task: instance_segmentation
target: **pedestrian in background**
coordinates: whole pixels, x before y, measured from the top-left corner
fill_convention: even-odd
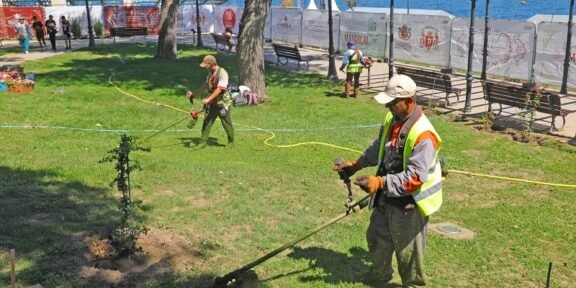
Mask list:
[[[342,170],[350,176],[365,167],[378,166],[376,176],[359,176],[354,183],[371,195],[369,206],[372,212],[368,229],[366,233],[369,251],[372,262],[370,271],[366,273],[363,280],[367,284],[379,287],[390,281],[393,273],[392,258],[395,253],[403,287],[425,286],[424,265],[424,254],[429,216],[438,210],[442,203],[442,171],[438,156],[438,152],[442,145],[442,141],[435,129],[423,113],[422,107],[415,103],[416,84],[410,77],[403,75],[396,75],[389,80],[386,91],[374,96],[377,102],[386,106],[390,111],[386,116],[378,137],[357,160],[334,166],[334,170]]]
[[[354,92],[353,97],[357,97],[359,94],[359,78],[365,63],[362,53],[359,49],[356,49],[356,44],[354,40],[348,40],[347,45],[348,49],[344,53],[343,60],[339,71],[346,72],[345,92],[347,99],[350,95],[351,85],[352,80],[354,80]]]
[[[227,71],[218,65],[215,57],[211,55],[206,55],[203,60],[200,66],[208,71],[206,81],[197,89],[193,92],[188,90],[186,95],[190,101],[197,95],[207,89],[210,95],[202,100],[203,105],[207,108],[206,115],[202,127],[202,133],[201,138],[196,148],[201,149],[206,147],[211,128],[216,119],[219,118],[226,133],[228,138],[228,148],[234,148],[234,131],[232,122],[230,109],[232,103],[232,99],[228,90],[229,77]]]
[[[39,21],[38,20],[36,16],[33,16],[33,21],[32,28],[34,29],[36,36],[36,37],[41,48],[43,48],[45,51],[46,49],[46,43],[44,38],[45,32],[44,25]]]
[[[15,31],[16,31],[20,46],[23,48],[24,53],[28,54],[29,52],[29,39],[30,41],[32,35],[31,33],[31,29],[29,25],[23,16],[21,16],[18,21],[15,25]]]
[[[56,50],[56,42],[57,26],[56,22],[53,18],[53,15],[49,15],[49,19],[47,21],[46,19],[45,25],[47,32],[48,33],[52,48],[52,50]]]
[[[229,50],[228,48],[228,52],[230,53],[236,45],[236,44],[233,38],[233,33],[231,29],[230,28],[226,28],[224,34],[227,40]]]
[[[71,49],[71,39],[70,22],[64,17],[66,16],[61,16],[61,23],[63,34],[65,38],[64,41],[65,39],[66,48],[64,49]]]

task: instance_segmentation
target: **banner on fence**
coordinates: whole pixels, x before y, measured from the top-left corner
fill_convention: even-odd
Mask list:
[[[324,48],[328,48],[329,44],[328,23],[328,12],[323,10],[303,10],[302,39],[302,44],[304,45]],[[338,37],[339,35],[339,13],[333,13],[333,29],[332,32],[334,43],[336,46],[339,41]]]
[[[272,29],[271,30],[272,22],[272,17],[273,11],[274,10],[270,9],[266,19],[265,21],[264,34],[264,38],[267,39],[272,39],[271,33]]]
[[[62,35],[62,29],[60,25],[60,20],[61,16],[65,16],[71,23],[75,20],[79,20],[82,35],[88,35],[88,26],[87,15],[85,6],[68,6],[64,7],[45,7],[45,14],[46,20],[49,15],[53,15],[53,19],[57,22],[57,27],[58,35]],[[96,21],[101,21],[99,22],[104,23],[103,11],[102,6],[90,6],[90,15],[92,19],[92,27],[94,27]]]
[[[531,75],[534,56],[534,40],[536,31],[534,23],[530,22],[514,20],[505,20],[491,19],[489,23],[487,73],[500,76],[523,80],[531,80]],[[469,18],[455,18],[452,27],[451,52],[451,63],[452,67],[463,70],[467,69],[468,56]],[[482,68],[482,59],[484,32],[483,19],[476,19],[476,23],[483,23],[476,26],[474,41],[473,71],[477,72],[481,72]]]
[[[148,31],[148,34],[154,35],[158,34],[159,18],[159,8],[155,6],[104,6],[104,14],[106,31],[109,31],[109,27],[147,27]]]
[[[177,34],[190,34],[192,29],[197,30],[197,19],[196,6],[192,5],[180,5],[178,10],[177,27]],[[201,30],[203,33],[208,32],[215,32],[214,24],[215,26],[215,21],[213,13],[213,5],[200,5],[199,8],[199,15],[198,20],[200,23]]]
[[[299,44],[301,40],[302,24],[302,11],[297,8],[272,8],[271,31],[271,36],[274,41],[283,41],[292,43]]]
[[[568,28],[566,23],[557,23],[541,22],[538,26],[538,35],[536,53],[536,57],[534,69],[535,82],[561,86],[563,74],[566,49],[566,32]],[[567,86],[576,89],[576,27],[572,27],[572,40],[570,52],[570,62]]]
[[[33,22],[32,17],[35,16],[44,23],[44,7],[0,7],[0,37],[16,38],[15,25],[20,17],[24,17],[31,28]]]
[[[363,54],[372,56],[381,57],[385,57],[386,38],[386,30],[387,16],[383,13],[348,12],[342,12],[340,15],[340,40],[337,47],[344,52],[347,48],[346,44],[348,40],[353,40],[357,43],[357,48],[361,50]]]
[[[233,6],[223,6],[215,6],[213,11],[215,24],[214,25],[215,33],[223,34],[227,28],[232,30],[234,34],[238,34],[240,21],[243,13],[243,7]]]
[[[447,16],[427,15],[420,15],[396,14],[394,17],[394,47],[394,53],[395,59],[416,62],[426,64],[442,66],[449,66],[450,60],[451,18]]]

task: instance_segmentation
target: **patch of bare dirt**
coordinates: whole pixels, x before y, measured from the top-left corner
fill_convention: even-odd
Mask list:
[[[190,241],[173,231],[164,229],[151,229],[145,234],[141,235],[137,242],[138,246],[142,248],[142,252],[131,257],[114,257],[113,248],[108,241],[97,236],[90,236],[83,238],[87,248],[84,258],[88,261],[81,268],[81,276],[91,282],[101,282],[116,285],[129,281],[133,283],[150,279],[168,272],[178,272],[188,270],[194,266],[198,266],[204,261],[202,252],[193,248]]]

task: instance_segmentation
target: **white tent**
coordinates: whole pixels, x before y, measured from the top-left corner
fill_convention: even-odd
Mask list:
[[[307,10],[318,10],[315,4],[315,1],[314,0],[310,0],[309,4],[307,8]]]
[[[338,5],[337,5],[335,0],[331,0],[332,2],[332,11],[340,11],[338,7]]]

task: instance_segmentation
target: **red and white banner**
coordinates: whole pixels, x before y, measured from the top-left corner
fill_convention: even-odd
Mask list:
[[[234,33],[238,33],[240,21],[243,13],[243,7],[229,6],[214,6],[214,11],[213,9],[215,23],[214,28],[214,32],[220,34],[224,33],[227,28],[231,29]]]
[[[403,60],[447,67],[449,66],[451,37],[451,18],[447,16],[406,14],[394,15],[394,31],[391,32],[394,34],[394,54],[396,59]],[[387,56],[389,49],[387,46]]]
[[[44,15],[44,7],[0,7],[0,37],[5,38],[16,38],[16,33],[14,27],[20,17],[24,17],[31,28],[33,22],[32,17],[35,16],[43,23],[45,22]]]
[[[147,27],[148,33],[154,35],[158,34],[159,20],[159,8],[155,6],[105,6],[104,9],[105,26],[108,33],[110,27]]]

